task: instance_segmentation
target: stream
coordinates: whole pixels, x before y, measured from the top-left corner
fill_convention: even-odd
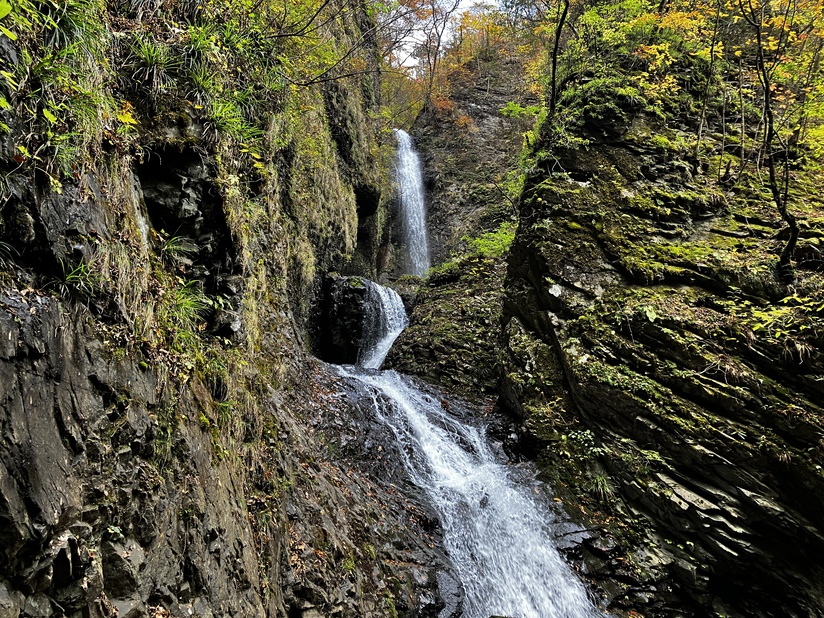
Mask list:
[[[393,342],[407,324],[407,317],[401,300],[396,291],[367,281],[363,337],[358,366],[343,366],[338,369],[359,391],[372,400],[376,416],[391,429],[398,443],[404,466],[411,480],[422,490],[437,514],[442,528],[444,548],[464,589],[462,618],[488,618],[493,615],[514,618],[584,618],[601,615],[590,602],[584,587],[561,557],[554,543],[547,508],[538,502],[529,488],[517,482],[506,465],[498,461],[487,441],[484,428],[468,424],[448,413],[441,401],[419,389],[411,379],[394,371],[379,371],[380,367]]]

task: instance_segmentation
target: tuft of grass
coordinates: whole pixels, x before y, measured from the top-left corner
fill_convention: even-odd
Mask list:
[[[514,240],[516,228],[516,224],[508,221],[503,223],[497,230],[485,233],[478,237],[474,238],[463,237],[463,240],[468,243],[474,253],[480,257],[489,258],[500,258],[508,251]]]
[[[187,258],[197,254],[199,250],[197,243],[193,239],[182,236],[173,236],[165,239],[162,243],[160,250],[162,255],[167,261],[176,262],[183,258]]]
[[[62,291],[70,294],[82,299],[88,299],[94,296],[100,289],[101,280],[99,271],[95,267],[95,260],[86,261],[82,261],[73,266],[70,262],[61,259],[60,262],[62,273]]]
[[[211,306],[207,297],[198,281],[188,281],[181,284],[166,294],[167,301],[163,307],[166,320],[172,325],[188,331],[196,331],[203,318],[208,314]]]
[[[78,43],[84,46],[96,44],[89,35],[95,35],[100,33],[101,27],[97,17],[100,13],[102,3],[98,0],[70,0],[63,2],[51,1],[41,2],[41,15],[46,26],[43,38],[46,46],[59,49]],[[91,48],[85,47],[84,51],[89,54],[93,52]]]
[[[597,499],[602,501],[606,500],[614,495],[614,490],[607,475],[601,474],[595,474],[585,483],[584,488],[588,493]]]
[[[0,268],[6,268],[10,265],[13,260],[13,255],[18,254],[15,248],[7,243],[0,241]]]
[[[190,70],[189,77],[192,86],[188,94],[195,104],[203,106],[209,105],[220,91],[222,86],[218,73],[207,66],[196,66]]]
[[[143,90],[147,95],[147,102],[155,104],[162,95],[170,91],[175,83],[175,79],[182,67],[182,60],[174,54],[170,46],[164,43],[156,41],[153,37],[138,36],[132,45],[130,57],[128,63],[132,68],[131,76],[139,90]]]

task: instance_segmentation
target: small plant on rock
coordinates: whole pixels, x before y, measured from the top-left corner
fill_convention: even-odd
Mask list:
[[[145,88],[148,102],[154,105],[162,95],[170,90],[174,84],[176,75],[182,66],[182,61],[172,51],[169,45],[156,41],[151,37],[137,37],[132,46],[129,62],[133,68],[131,76],[140,90]]]

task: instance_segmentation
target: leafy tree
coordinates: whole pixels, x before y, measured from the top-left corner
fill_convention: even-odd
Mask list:
[[[738,51],[754,55],[754,71],[761,94],[763,133],[759,151],[768,172],[768,186],[777,210],[789,230],[789,237],[780,253],[779,272],[782,281],[789,284],[796,280],[792,262],[800,233],[800,228],[796,215],[789,209],[792,159],[796,158],[811,119],[821,122],[821,106],[820,93],[823,82],[820,60],[824,30],[821,24],[824,7],[820,1],[792,0],[737,0],[737,6],[740,16],[748,25],[752,35]]]
[[[421,39],[416,47],[415,54],[423,63],[426,89],[425,93],[427,104],[431,101],[434,86],[445,41],[445,36],[452,17],[460,4],[460,0],[426,0],[424,12],[424,18],[419,32]]]

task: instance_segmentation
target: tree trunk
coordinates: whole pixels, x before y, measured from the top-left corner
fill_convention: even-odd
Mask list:
[[[570,4],[569,0],[563,0],[563,9],[559,17],[555,32],[555,39],[553,47],[551,62],[551,86],[550,109],[550,116],[554,116],[556,108],[558,92],[557,91],[557,63],[560,45],[560,37],[564,23],[568,14]]]

